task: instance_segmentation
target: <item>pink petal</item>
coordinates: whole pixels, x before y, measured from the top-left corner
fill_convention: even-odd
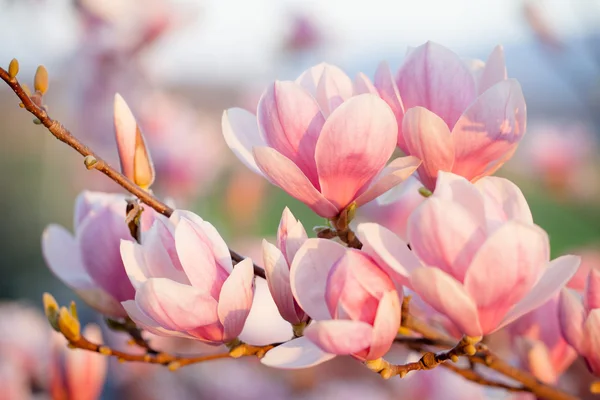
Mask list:
[[[357,229],[356,234],[363,244],[362,251],[368,254],[391,276],[393,280],[399,284],[408,284],[411,272],[421,266],[420,261],[408,247],[406,243],[389,230],[382,226],[374,223],[361,223]],[[401,294],[401,287],[399,292]]]
[[[374,95],[368,94],[363,94],[351,98],[335,110],[327,120],[321,132],[315,152],[320,185],[323,196],[329,200],[340,210],[346,207],[360,195],[360,189],[371,181],[384,167],[394,150],[397,133],[397,125],[393,114],[388,106],[380,99]]]
[[[278,346],[271,350],[261,359],[261,363],[270,367],[286,369],[295,369],[308,368],[330,360],[336,356],[334,354],[326,353],[305,337],[300,337]]]
[[[375,73],[374,84],[380,96],[391,108],[396,118],[398,126],[398,130],[397,145],[404,153],[408,153],[403,134],[402,122],[404,117],[405,109],[397,86],[388,63],[383,60],[378,67]]]
[[[421,267],[413,272],[411,276],[411,284],[416,293],[428,304],[436,310],[446,316],[454,323],[461,333],[471,336],[481,336],[482,332],[479,321],[477,306],[460,283],[442,270],[435,268]]]
[[[74,292],[87,304],[103,315],[119,318],[122,318],[126,316],[126,312],[118,301],[111,295],[99,287],[92,287],[94,288],[82,289],[74,289]]]
[[[272,148],[266,147],[258,147],[254,149],[254,155],[260,169],[271,182],[285,190],[288,194],[304,203],[312,209],[317,214],[325,218],[331,218],[337,216],[340,211],[318,191],[300,169],[289,159]]]
[[[529,312],[541,306],[557,294],[559,290],[565,286],[578,269],[580,264],[580,257],[570,255],[566,255],[558,258],[550,262],[543,274],[535,285],[525,297],[510,310],[503,320],[498,328],[499,329]]]
[[[353,87],[351,79],[339,68],[326,64],[318,84],[316,94],[316,98],[324,116],[328,116],[345,101],[351,97],[353,93]]]
[[[149,275],[153,277],[165,277],[183,283],[188,284],[189,282],[183,270],[176,249],[174,234],[164,222],[160,220],[156,220],[153,225],[146,233],[143,240],[143,248]]]
[[[358,321],[344,320],[329,320],[327,321],[320,321],[311,323],[304,331],[304,336],[314,343],[324,352],[339,355],[348,355],[359,352],[369,347],[372,339],[373,331],[373,327],[366,323]]]
[[[600,309],[594,309],[589,314],[584,324],[583,329],[584,333],[583,334],[584,339],[583,341],[582,348],[589,369],[596,375],[600,375]]]
[[[61,226],[52,224],[48,226],[44,231],[42,237],[42,252],[47,265],[58,278],[70,287],[74,289],[89,289],[97,286],[85,269],[78,245],[73,235]]]
[[[224,340],[226,342],[235,338],[241,333],[251,308],[254,295],[254,280],[253,263],[250,258],[246,258],[236,265],[232,272],[223,285],[220,293],[218,307],[218,316],[224,328]]]
[[[515,220],[529,224],[533,223],[532,215],[526,200],[518,186],[505,178],[488,176],[481,179],[476,182],[475,186],[483,195],[487,217],[488,220],[502,221]]]
[[[419,169],[419,176],[422,183],[432,191],[435,187],[436,179],[439,171],[451,171],[453,166],[455,157],[453,140],[446,124],[441,118],[425,108],[421,107],[414,107],[406,111],[403,122],[402,127],[405,143],[408,154],[415,156],[423,161]]]
[[[318,184],[317,168],[315,162],[315,148],[320,132],[325,120],[316,101],[304,88],[293,82],[277,82],[268,88],[261,98],[258,107],[257,117],[259,126],[267,144],[296,164],[316,188]]]
[[[421,45],[408,54],[402,66],[398,72],[397,79],[398,90],[402,97],[405,111],[418,105],[426,108],[443,119],[451,130],[465,109],[472,103],[476,96],[475,82],[470,71],[455,53],[438,44],[431,42]]]
[[[198,225],[196,225],[196,230],[205,240],[219,266],[221,266],[226,272],[230,273],[233,269],[233,265],[229,248],[215,227],[209,221],[203,221]]]
[[[254,159],[252,152],[253,148],[259,146],[266,146],[258,127],[256,116],[246,110],[239,108],[231,108],[224,112],[222,118],[222,129],[224,138],[227,144],[237,157],[241,161],[249,168],[258,174],[262,175]]]
[[[589,274],[587,279],[586,286],[584,294],[584,306],[589,313],[591,310],[600,308],[600,271],[596,268],[592,268]]]
[[[209,246],[206,242],[206,238],[202,236],[189,220],[182,218],[176,228],[175,235],[177,253],[184,271],[192,286],[204,292],[208,293],[216,299],[227,276],[226,272],[216,264],[214,257]]]
[[[302,86],[306,90],[316,99],[317,97],[317,87],[319,83],[324,72],[325,68],[331,68],[338,69],[338,67],[333,66],[326,63],[321,63],[304,71],[294,82]]]
[[[433,197],[460,204],[464,209],[469,211],[479,222],[482,226],[486,224],[486,201],[480,190],[473,184],[463,177],[450,172],[440,171],[438,177]]]
[[[130,240],[121,240],[120,251],[121,257],[128,277],[131,283],[136,290],[149,278],[154,277],[163,277],[159,274],[157,275],[149,272],[144,256],[142,246]]]
[[[100,354],[79,349],[65,351],[64,363],[65,375],[69,396],[70,399],[87,400],[94,400],[99,398],[103,388],[105,381],[108,364],[108,358]],[[83,336],[96,343],[102,343],[102,334],[98,325],[91,324],[86,326],[83,332]]]
[[[217,301],[204,291],[191,286],[180,284],[164,278],[153,278],[146,281],[136,293],[135,300],[141,311],[165,329],[185,332],[197,328],[213,324],[219,321],[217,314]]]
[[[499,82],[507,79],[507,73],[505,63],[503,46],[497,45],[488,58],[479,80],[478,93],[481,94],[494,85]]]
[[[535,377],[543,382],[550,384],[556,384],[559,375],[555,369],[547,346],[541,341],[531,339],[527,337],[517,337],[518,343],[517,350],[521,353],[525,353],[519,356],[526,359],[526,367]]]
[[[453,172],[470,180],[481,175],[491,163],[501,158],[518,144],[525,132],[526,116],[526,110],[525,101],[519,83],[512,78],[498,83],[481,95],[463,114],[452,131],[452,136],[455,143],[456,158]]]
[[[77,197],[75,205],[74,222],[75,231],[77,232],[78,228],[86,217],[93,213],[97,212],[108,206],[109,207],[115,207],[115,211],[120,212],[124,212],[126,205],[125,196],[121,194],[113,194],[101,192],[83,191]]]
[[[263,240],[263,260],[268,286],[274,301],[282,317],[287,321],[293,324],[299,324],[303,318],[305,313],[298,314],[296,308],[294,298],[291,291],[289,267],[285,258],[278,248],[265,240]]]
[[[355,77],[353,88],[354,86],[354,95],[362,94],[366,94],[370,93],[373,94],[378,95],[378,91],[370,80],[365,74],[361,72],[361,73],[357,74],[356,79]]]
[[[137,326],[149,332],[159,336],[182,337],[189,337],[187,334],[171,330],[165,329],[141,310],[138,306],[135,300],[129,300],[122,303],[123,308],[126,310],[128,316],[135,322]]]
[[[367,360],[373,360],[384,356],[389,350],[398,332],[400,325],[400,318],[401,314],[399,292],[392,291],[384,293],[383,297],[381,298],[373,326],[373,335],[368,355],[366,357]]]
[[[399,157],[386,166],[373,181],[371,185],[367,190],[357,197],[355,201],[358,206],[368,203],[391,189],[395,186],[408,179],[419,166],[422,162],[418,158],[409,156],[410,157]]]
[[[128,278],[120,254],[120,239],[131,239],[130,233],[125,222],[124,216],[118,215],[109,208],[105,208],[97,213],[86,218],[79,230],[78,235],[79,246],[81,250],[81,254],[86,271],[96,284],[119,301],[129,300],[134,297],[135,291]]]
[[[464,208],[456,202],[439,199],[434,195],[425,201],[411,216],[408,223],[408,232],[409,242],[415,254],[427,265],[440,268],[461,282],[475,254],[486,238],[485,227],[473,212]]]
[[[578,353],[581,353],[583,349],[582,343],[583,339],[583,325],[586,318],[586,314],[583,306],[579,298],[570,290],[565,288],[561,291],[559,305],[559,318],[561,331],[564,338]]]
[[[283,254],[288,263],[291,263],[296,253],[308,237],[306,232],[301,222],[297,220],[288,208],[286,207],[283,212],[278,229],[278,242],[277,244],[280,250]]]
[[[325,302],[326,283],[331,270],[334,265],[346,252],[346,248],[330,240],[313,238],[307,240],[301,248],[297,252],[290,270],[290,281],[293,295],[300,306],[313,320],[326,320],[332,318]]]
[[[527,294],[538,280],[548,261],[549,255],[549,243],[547,234],[537,226],[522,224],[516,221],[510,221],[498,228],[482,245],[473,259],[464,279],[464,287],[476,304],[478,309],[482,332],[484,334],[492,333],[509,310]],[[502,279],[489,279],[498,271],[502,271]]]

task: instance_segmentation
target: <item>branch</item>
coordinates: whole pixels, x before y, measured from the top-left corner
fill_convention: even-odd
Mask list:
[[[66,128],[58,121],[51,118],[44,107],[37,104],[32,98],[23,88],[16,78],[16,72],[12,71],[14,64],[18,72],[18,64],[14,59],[11,63],[11,74],[0,66],[0,77],[12,90],[17,95],[21,101],[22,107],[36,117],[39,122],[47,128],[55,138],[66,144],[75,150],[84,157],[85,164],[88,169],[96,169],[105,175],[142,201],[142,202],[161,214],[170,217],[174,210],[145,190],[138,186],[118,171],[112,167],[87,146],[80,141]],[[263,269],[254,264],[254,274],[259,277],[264,278],[266,277]],[[233,261],[238,263],[245,258],[230,249],[230,253]]]

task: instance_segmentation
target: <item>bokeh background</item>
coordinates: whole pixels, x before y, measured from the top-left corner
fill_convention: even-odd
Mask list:
[[[235,106],[254,110],[264,86],[274,79],[293,79],[311,65],[325,61],[342,67],[351,77],[360,71],[371,77],[380,61],[387,60],[396,71],[408,47],[430,40],[443,44],[464,57],[485,59],[496,43],[504,46],[509,76],[520,80],[527,101],[529,129],[515,157],[499,173],[516,181],[526,195],[537,223],[550,233],[553,257],[569,252],[594,255],[600,248],[600,160],[598,149],[600,130],[600,2],[593,0],[431,0],[411,1],[313,0],[0,0],[0,61],[5,67],[14,56],[21,62],[21,81],[33,76],[36,66],[44,63],[50,74],[50,89],[45,99],[51,114],[104,157],[116,164],[112,122],[112,99],[119,91],[131,106],[149,142],[158,173],[155,191],[162,198],[172,198],[179,207],[188,208],[214,223],[233,248],[246,255],[259,255],[261,238],[274,236],[284,205],[288,206],[307,228],[324,223],[307,208],[245,169],[226,147],[219,130],[222,110]],[[85,170],[80,156],[33,123],[30,115],[18,108],[16,98],[8,88],[0,86],[0,299],[27,301],[33,309],[41,309],[41,293],[50,291],[63,304],[76,296],[50,273],[43,261],[39,240],[45,226],[56,222],[71,229],[74,197],[83,190],[121,191],[119,187],[98,173]],[[181,371],[177,379],[156,367],[143,367],[128,375],[122,372],[126,367],[111,364],[104,398],[292,398],[359,398],[370,390],[369,398],[392,398],[396,387],[366,378],[365,383],[347,378],[364,370],[342,370],[326,387],[324,378],[334,367],[296,373],[265,371],[224,362]],[[82,321],[93,321],[99,318],[81,303]],[[223,373],[219,379],[214,378],[216,368]]]

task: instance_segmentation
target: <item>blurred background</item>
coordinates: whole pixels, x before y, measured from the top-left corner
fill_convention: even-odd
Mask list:
[[[13,56],[21,62],[20,80],[31,78],[38,64],[45,64],[50,74],[50,89],[44,99],[52,115],[113,164],[117,163],[112,124],[112,100],[117,91],[126,98],[146,136],[157,168],[156,195],[172,198],[178,207],[191,209],[217,226],[233,248],[260,261],[260,240],[274,236],[285,204],[309,228],[324,223],[304,206],[244,168],[228,149],[220,133],[221,113],[230,106],[254,110],[264,86],[274,79],[294,79],[306,68],[323,61],[338,65],[352,77],[360,71],[371,77],[380,61],[387,60],[396,71],[408,48],[432,39],[464,57],[485,59],[497,43],[504,46],[509,77],[520,80],[528,105],[528,131],[515,157],[499,172],[517,182],[526,195],[537,223],[550,233],[553,257],[569,252],[588,255],[592,261],[600,249],[600,30],[600,2],[595,0],[424,0],[418,1],[348,0],[0,0],[0,63],[6,67]],[[52,292],[62,304],[76,298],[45,266],[40,249],[40,234],[49,223],[57,223],[72,229],[73,200],[83,189],[120,192],[120,188],[99,173],[86,171],[79,155],[31,122],[31,116],[18,108],[16,98],[7,87],[0,87],[0,208],[3,218],[0,228],[0,299],[26,301],[32,316],[41,308],[41,293]],[[228,362],[187,368],[176,376],[157,367],[130,367],[111,364],[103,398],[224,398],[365,398],[392,398],[400,383],[384,383],[347,365],[323,386],[332,366],[295,373],[241,367]],[[83,321],[99,320],[96,315],[79,302]],[[38,396],[44,396],[44,383],[33,382]],[[231,392],[231,381],[245,392]],[[226,372],[215,380],[214,367]],[[473,398],[481,398],[479,388],[473,387]],[[0,324],[9,325],[1,315]],[[366,379],[350,380],[355,375]]]

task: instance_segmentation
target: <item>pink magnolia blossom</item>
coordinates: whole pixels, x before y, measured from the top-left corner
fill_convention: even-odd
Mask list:
[[[563,338],[561,333],[558,315],[559,296],[557,295],[543,305],[520,318],[508,326],[508,330],[511,335],[513,345],[522,365],[528,369],[532,374],[542,381],[549,384],[556,384],[560,376],[573,362],[577,358],[577,353]]]
[[[291,324],[296,325],[306,321],[308,317],[298,304],[293,295],[290,283],[290,267],[298,250],[308,238],[305,230],[301,222],[297,220],[288,208],[286,207],[283,212],[277,234],[277,244],[276,246],[263,239],[263,258],[267,281],[270,291],[282,317]]]
[[[119,247],[121,239],[131,239],[131,234],[125,221],[126,201],[125,195],[85,191],[78,196],[75,207],[74,226],[74,235],[61,226],[53,224],[47,227],[42,236],[42,251],[47,264],[54,274],[77,293],[87,304],[104,314],[115,317],[123,317],[127,315],[120,302],[134,298],[135,291],[128,278],[121,259]],[[156,215],[152,210],[147,210],[142,213],[142,229],[147,229]]]
[[[140,244],[125,240],[121,242],[121,254],[128,275],[136,291],[134,300],[122,302],[129,315],[140,327],[158,335],[186,337],[210,343],[226,343],[236,338],[241,332],[251,307],[254,294],[253,262],[248,258],[233,267],[228,247],[212,225],[191,212],[176,210],[168,221],[156,220]]]
[[[565,339],[580,355],[584,357],[591,372],[600,378],[600,269],[594,267],[589,274],[582,302],[578,296],[569,289],[565,289],[561,292],[559,310],[559,314],[562,333]]]
[[[262,362],[268,365],[283,368],[302,368],[312,366],[328,360],[336,355],[351,355],[360,360],[374,360],[383,356],[390,348],[400,324],[400,299],[403,293],[398,291],[390,278],[366,253],[353,249],[349,249],[327,239],[308,239],[296,253],[290,272],[292,292],[299,305],[314,321],[304,331],[304,337],[290,341],[268,352]]]
[[[88,400],[95,400],[100,398],[106,375],[108,363],[108,359],[105,355],[79,349],[68,349],[66,339],[60,334],[53,332],[54,344],[53,348],[54,354],[50,371],[51,380],[50,385],[50,390],[53,399]],[[87,325],[83,332],[83,336],[96,343],[102,343],[102,336],[100,328],[96,325]]]
[[[507,79],[503,50],[500,46],[495,48],[485,64],[477,59],[466,62],[453,52],[436,43],[429,42],[409,51],[403,64],[394,78],[387,63],[382,63],[376,72],[374,85],[380,95],[391,107],[398,121],[399,130],[397,140],[398,146],[407,154],[419,157],[423,162],[418,170],[419,178],[428,189],[434,189],[438,171],[451,171],[472,181],[491,174],[501,167],[512,155],[525,132],[526,116],[525,102],[519,83],[513,79]]]
[[[441,172],[438,177],[436,191],[409,217],[408,236],[412,251],[408,249],[407,244],[387,229],[375,224],[360,224],[357,233],[364,246],[363,250],[386,266],[386,270],[404,283],[437,311],[448,317],[462,334],[475,337],[492,333],[530,311],[544,304],[562,288],[576,272],[580,261],[577,256],[564,256],[550,262],[548,236],[542,229],[532,223],[530,211],[519,189],[506,179],[491,177],[484,178],[476,185],[457,175]],[[503,279],[494,279],[500,273]]]
[[[222,123],[225,140],[236,156],[250,168],[307,205],[320,216],[333,218],[354,201],[358,206],[369,202],[405,179],[418,167],[419,161],[413,157],[398,158],[385,167],[394,150],[397,133],[397,124],[389,106],[374,94],[364,93],[369,84],[360,75],[355,89],[348,76],[337,67],[321,64],[306,71],[295,81],[277,81],[265,91],[259,102],[256,116],[245,110],[237,108],[229,109],[224,113]]]

